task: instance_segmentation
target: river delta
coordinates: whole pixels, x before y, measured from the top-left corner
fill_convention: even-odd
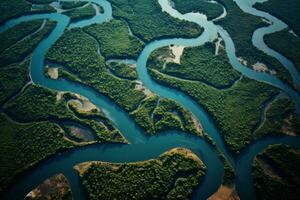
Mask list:
[[[295,7],[300,7],[300,3],[293,0],[282,9],[277,0],[270,0],[263,3],[259,0],[171,1],[165,0],[82,0],[78,1],[34,0],[2,0],[0,4],[1,9],[0,20],[0,126],[1,130],[0,151],[0,199],[120,199],[250,199],[297,199],[300,176],[297,168],[300,158],[300,121],[299,24]],[[297,17],[290,17],[285,10],[290,10],[290,14]]]

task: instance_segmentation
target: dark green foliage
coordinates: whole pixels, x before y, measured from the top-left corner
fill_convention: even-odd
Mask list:
[[[132,80],[136,80],[138,77],[136,70],[136,66],[134,65],[125,64],[125,63],[112,62],[107,65],[108,67],[114,75],[118,76],[118,77]]]
[[[31,8],[31,4],[27,2],[24,0],[1,0],[0,3],[0,11],[1,9],[0,16],[0,24],[4,23],[5,21],[14,17],[17,17],[27,13],[30,12]]]
[[[238,7],[234,1],[230,0],[217,0],[225,5],[228,13],[226,17],[216,22],[218,24],[222,26],[229,34],[235,44],[237,56],[245,59],[248,63],[248,67],[252,68],[252,65],[258,62],[263,63],[267,65],[269,69],[273,69],[277,72],[276,76],[289,84],[293,86],[292,79],[290,75],[286,69],[274,58],[268,55],[254,47],[252,43],[252,36],[255,30],[261,27],[269,25],[267,23],[263,22],[261,18],[244,12]]]
[[[68,71],[63,69],[64,68],[59,68],[58,70],[58,74],[59,78],[61,78],[69,80],[69,81],[81,83],[81,80],[73,74],[69,72]]]
[[[88,113],[84,115],[75,111],[74,109],[70,110],[67,105],[67,101],[75,98],[69,97],[70,95],[66,94],[59,98],[58,97],[58,93],[40,86],[34,85],[30,85],[23,93],[16,97],[13,101],[6,104],[5,108],[5,112],[7,113],[14,119],[25,122],[38,121],[43,121],[48,120],[55,121],[63,125],[65,121],[72,121],[87,127],[91,128],[93,132],[97,134],[99,141],[120,142],[124,142],[124,138],[122,137],[120,133],[108,120],[104,115],[100,115],[94,116],[98,119],[100,118],[101,123],[97,120],[92,118],[93,114],[92,113]]]
[[[50,34],[50,33],[53,29],[57,23],[49,21],[42,30],[32,35],[30,35],[23,40],[14,44],[0,54],[0,61],[2,65],[7,65],[13,63],[19,62],[31,53],[36,47],[40,42],[43,39]]]
[[[193,189],[199,184],[199,180],[204,176],[205,167],[202,162],[182,153],[171,152],[164,154],[155,160],[151,160],[139,163],[127,164],[92,163],[90,167],[82,173],[82,182],[89,195],[89,199],[93,200],[100,199],[106,200],[113,199],[165,199],[180,199],[185,200],[190,199]]]
[[[73,1],[68,2],[66,1],[61,1],[60,4],[63,10],[64,9],[71,9],[84,6],[86,3],[87,5],[87,2]]]
[[[185,79],[194,80],[204,82],[212,85],[216,87],[223,87],[231,84],[239,78],[240,74],[235,70],[234,70],[229,62],[226,54],[224,50],[220,50],[219,54],[216,57],[215,52],[215,47],[213,43],[207,43],[203,46],[191,48],[186,48],[181,58],[180,64],[170,62],[165,64],[165,67],[163,67],[164,63],[161,54],[169,58],[172,54],[169,49],[164,53],[162,53],[163,49],[159,49],[152,53],[151,59],[149,62],[149,66],[158,70],[163,73]],[[170,56],[166,55],[170,54]]]
[[[134,118],[134,119],[146,132],[150,134],[154,134],[160,132],[170,130],[179,130],[188,132],[194,134],[198,135],[202,135],[202,130],[197,130],[194,123],[190,112],[187,111],[174,101],[167,99],[160,99],[156,96],[151,96],[143,101],[137,110],[129,114]]]
[[[32,3],[35,4],[48,4],[53,2],[57,0],[27,0],[27,1]]]
[[[203,30],[196,24],[174,18],[167,14],[168,13],[163,12],[157,0],[111,0],[113,8],[113,13],[114,17],[119,18],[125,19],[129,24],[134,34],[145,41],[150,41],[158,38],[167,37],[187,37],[189,38],[198,36]]]
[[[197,12],[205,14],[207,16],[208,20],[211,20],[218,17],[219,16],[223,13],[223,9],[221,5],[214,3],[212,3],[206,0],[172,0],[173,3],[174,1],[174,6],[176,10],[183,14],[193,12]]]
[[[15,119],[22,121],[34,121],[38,120],[59,119],[65,119],[67,118],[72,119],[73,116],[71,111],[68,110],[66,106],[66,102],[62,101],[56,101],[56,92],[50,90],[36,85],[30,85],[24,92],[24,93],[20,95],[13,101],[8,103],[5,109],[8,114]]]
[[[278,97],[275,101],[271,103],[266,113],[266,119],[262,125],[255,133],[256,137],[260,137],[267,134],[288,134],[292,133],[298,135],[300,135],[300,119],[296,113],[296,109],[294,104],[289,98],[285,97]]]
[[[83,29],[97,39],[100,44],[101,48],[100,47],[101,52],[106,59],[113,58],[137,58],[139,54],[142,50],[144,46],[143,42],[136,38],[130,35],[127,25],[125,22],[118,20],[113,20],[100,24],[94,24]]]
[[[169,99],[160,99],[156,108],[154,112],[153,113],[153,117],[155,120],[155,126],[158,131],[163,131],[172,129],[176,129],[191,133],[198,135],[202,135],[202,130],[197,130],[192,118],[192,114],[188,111],[186,110],[177,103],[176,102]]]
[[[48,122],[36,123],[30,123],[22,125],[10,121],[2,114],[0,114],[0,134],[1,132],[0,142],[0,191],[3,191],[16,175],[32,166],[46,157],[56,153],[61,149],[73,147],[73,144],[64,140],[63,135],[59,127],[53,123]]]
[[[108,96],[123,108],[128,111],[133,110],[137,107],[139,103],[145,96],[143,92],[135,90],[135,83],[128,80],[117,78],[108,71],[105,65],[104,58],[97,53],[97,47],[94,40],[86,34],[81,29],[73,29],[70,31],[66,31],[64,35],[53,45],[47,55],[47,59],[53,62],[61,63],[67,67],[70,72],[75,74],[84,83],[94,88],[98,91]]]
[[[265,40],[266,44],[276,51],[280,53],[291,60],[295,65],[295,66],[298,70],[300,73],[300,50],[299,52],[300,46],[300,39],[291,33],[286,29],[285,30],[271,34],[265,36]]]
[[[155,107],[156,108],[158,100],[158,97],[156,96],[152,96],[154,97],[150,97],[144,100],[139,107],[139,108],[130,114],[140,126],[149,133],[153,133],[152,134],[156,132],[153,120],[151,116],[154,111]]]
[[[90,4],[86,6],[81,8],[76,8],[69,11],[64,12],[62,13],[70,17],[72,22],[79,21],[79,20],[91,18],[96,15],[96,11],[92,5]]]
[[[22,63],[12,65],[5,68],[0,68],[0,105],[1,105],[10,97],[18,92],[26,83],[27,82],[29,82],[29,63],[30,65],[29,58]]]
[[[17,42],[28,35],[39,29],[42,24],[42,20],[33,20],[35,21],[26,22],[19,24],[11,28],[4,32],[0,33],[0,45],[1,43],[0,49],[0,53],[4,52],[3,51]]]
[[[244,78],[228,89],[224,90],[219,90],[206,84],[199,82],[194,82],[181,80],[164,75],[154,70],[149,69],[149,71],[153,78],[155,80],[161,83],[178,89],[186,93],[197,100],[196,101],[206,109],[216,122],[226,142],[234,152],[238,152],[242,149],[254,139],[252,132],[258,122],[260,117],[261,105],[271,96],[278,94],[276,89],[263,83],[260,83],[250,79]]]
[[[300,151],[290,148],[292,147],[281,145],[275,145],[270,147],[262,153],[255,159],[253,167],[254,185],[257,197],[258,200],[295,200],[299,199],[300,193],[299,189],[300,185],[300,174],[299,170],[300,160]]]
[[[271,0],[264,2],[255,4],[255,7],[259,9],[270,13],[275,16],[284,21],[299,35],[300,35],[300,23],[299,25],[300,18],[300,14],[299,16],[300,10],[300,2],[297,0],[288,0],[284,1],[284,3],[280,0]]]

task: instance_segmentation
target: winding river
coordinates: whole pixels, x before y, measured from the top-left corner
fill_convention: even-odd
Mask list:
[[[222,182],[224,164],[219,155],[218,151],[222,152],[234,167],[236,172],[236,186],[241,199],[255,199],[252,183],[251,169],[253,158],[270,144],[285,143],[300,148],[300,138],[284,136],[280,137],[269,137],[263,138],[250,145],[236,157],[231,154],[215,124],[208,113],[190,97],[177,90],[160,85],[152,80],[147,71],[146,64],[148,57],[155,49],[173,44],[187,46],[198,46],[217,38],[219,34],[224,41],[229,59],[233,67],[247,77],[270,84],[278,88],[292,98],[296,105],[298,113],[300,113],[300,99],[299,94],[284,83],[271,75],[256,72],[240,64],[235,54],[234,44],[227,32],[220,27],[215,25],[212,21],[207,21],[206,16],[196,13],[190,13],[183,15],[172,8],[167,0],[158,0],[163,10],[167,12],[172,16],[199,24],[204,30],[203,34],[197,38],[191,39],[184,39],[178,38],[157,40],[147,44],[141,53],[137,61],[137,70],[139,78],[147,88],[159,96],[175,100],[197,117],[205,130],[216,144],[217,149],[206,140],[177,131],[169,131],[152,137],[146,136],[143,132],[123,110],[105,96],[98,93],[92,88],[64,80],[52,80],[44,77],[44,64],[46,52],[57,40],[63,33],[66,28],[83,27],[95,23],[100,23],[112,19],[112,11],[111,4],[105,0],[92,0],[91,2],[101,5],[105,10],[104,14],[98,14],[91,19],[80,21],[69,25],[70,19],[66,16],[59,13],[47,14],[36,14],[22,17],[8,21],[4,26],[0,27],[0,33],[22,22],[38,19],[49,19],[57,22],[57,26],[49,36],[42,41],[34,51],[32,55],[31,70],[30,74],[33,82],[58,91],[70,91],[81,95],[87,98],[97,106],[102,109],[107,116],[130,142],[130,145],[112,144],[97,144],[68,150],[53,156],[43,161],[22,175],[9,189],[3,199],[22,199],[32,189],[46,179],[58,173],[62,173],[68,178],[75,199],[86,199],[78,175],[72,166],[82,162],[97,160],[120,163],[141,161],[157,157],[164,152],[175,147],[185,147],[190,149],[202,159],[208,168],[205,176],[193,195],[193,199],[206,199],[216,191]],[[261,50],[267,51],[283,63],[294,75],[294,81],[298,84],[298,72],[293,73],[294,66],[289,64],[287,59],[270,49],[257,45]],[[256,31],[253,37],[253,44],[264,44],[261,40],[265,34],[278,30],[270,26],[261,31]],[[256,11],[252,8],[252,4],[237,3],[238,5],[243,4],[251,14]],[[271,20],[277,23],[276,17]]]

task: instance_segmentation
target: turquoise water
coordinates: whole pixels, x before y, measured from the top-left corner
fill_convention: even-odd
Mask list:
[[[37,19],[49,19],[59,22],[49,37],[42,41],[33,53],[31,67],[31,77],[33,82],[58,91],[68,91],[77,93],[87,98],[104,111],[107,116],[130,142],[130,145],[108,144],[98,144],[71,150],[58,154],[42,162],[19,178],[6,194],[5,199],[21,199],[33,188],[46,179],[57,173],[64,173],[70,182],[75,199],[85,199],[77,174],[71,167],[81,162],[98,160],[110,162],[128,162],[141,161],[157,157],[164,152],[175,147],[185,147],[190,149],[204,161],[207,167],[207,174],[193,196],[194,199],[205,199],[217,190],[222,181],[223,171],[223,164],[213,145],[203,139],[176,131],[169,131],[154,137],[148,137],[143,132],[124,111],[106,97],[98,93],[91,88],[64,80],[52,80],[44,77],[44,59],[47,51],[63,33],[66,28],[83,27],[95,23],[102,23],[112,18],[112,11],[110,3],[104,0],[92,0],[104,8],[105,13],[98,15],[91,19],[69,24],[69,18],[61,14],[41,14],[26,16],[12,20],[0,28],[0,32],[21,22]],[[164,10],[174,17],[194,22],[205,28],[204,32],[200,37],[193,39],[166,39],[154,41],[146,45],[136,62],[139,78],[148,89],[160,96],[172,99],[178,102],[197,117],[206,131],[216,144],[218,150],[220,150],[236,169],[236,183],[238,192],[242,199],[254,199],[251,171],[251,164],[254,156],[270,144],[286,143],[300,148],[300,139],[293,137],[270,137],[259,140],[252,144],[235,159],[226,145],[214,122],[206,111],[186,95],[177,90],[160,85],[152,80],[147,71],[146,64],[148,58],[152,51],[158,48],[172,44],[187,46],[198,46],[214,39],[220,34],[225,42],[228,56],[233,67],[247,77],[273,85],[291,97],[297,105],[297,110],[300,111],[300,98],[297,92],[271,75],[255,72],[240,64],[235,54],[235,48],[232,40],[225,30],[211,22],[206,20],[205,16],[194,13],[183,15],[179,13],[170,6],[167,0],[158,0]],[[263,38],[257,32],[258,38]]]

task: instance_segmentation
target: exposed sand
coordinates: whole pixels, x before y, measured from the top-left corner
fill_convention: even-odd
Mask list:
[[[71,105],[73,106],[80,112],[91,112],[96,110],[98,112],[102,111],[97,107],[97,106],[92,103],[86,98],[80,95],[76,94],[73,95],[75,95],[77,99],[75,99],[68,101],[68,105],[69,105],[73,104]]]
[[[70,189],[68,181],[64,175],[62,174],[58,174],[46,180],[42,183],[36,188],[26,195],[25,199],[51,199],[52,196],[56,196],[58,198],[62,197],[70,191]]]
[[[258,158],[255,159],[262,165],[264,173],[270,177],[275,180],[281,181],[282,179],[276,172],[273,167],[262,159]]]
[[[148,89],[144,86],[142,82],[137,80],[138,81],[133,81],[136,83],[135,88],[135,90],[144,92],[144,94],[148,97],[155,95]]]
[[[202,136],[203,131],[203,127],[202,126],[195,116],[192,115],[192,120],[198,133],[200,133]]]
[[[133,69],[136,69],[137,65],[138,64],[130,64],[129,67]]]
[[[289,30],[289,33],[296,37],[300,37],[292,30]]]
[[[235,187],[233,186],[229,186],[221,185],[221,186],[216,193],[214,193],[210,198],[209,196],[208,200],[238,200],[240,199],[237,194],[235,190]]]
[[[270,21],[264,18],[262,18],[262,21],[270,25],[274,24]]]
[[[238,56],[238,60],[242,65],[247,66],[248,64],[247,60],[243,59],[245,58],[239,57]]]
[[[200,158],[190,150],[188,149],[177,147],[179,148],[174,148],[165,153],[160,156],[160,157],[164,155],[169,155],[180,154],[185,156],[185,157],[193,159],[193,160],[198,162],[204,169],[205,167],[204,163],[200,159]]]
[[[49,68],[47,65],[46,70],[47,68],[47,73],[51,79],[57,80],[59,78],[58,69],[59,68],[51,68],[53,67]]]
[[[64,94],[64,92],[58,92],[56,96],[56,101],[59,102],[63,96]]]
[[[169,46],[169,47],[171,51],[174,56],[175,57],[171,59],[172,61],[173,62],[179,64],[180,64],[181,58],[182,55],[185,47],[184,46],[173,45]]]
[[[297,133],[296,135],[294,128],[293,130],[292,122],[293,118],[293,114],[291,114],[284,119],[284,123],[281,129],[283,133],[287,134],[285,135],[293,136],[297,136]]]
[[[219,51],[221,47],[224,48],[221,43],[223,41],[222,38],[219,37],[216,43],[215,44],[215,55],[216,57],[219,53]]]
[[[268,69],[268,67],[263,63],[257,62],[256,64],[252,65],[253,69],[258,72],[262,72],[272,74],[270,75],[275,75],[276,73],[276,71]]]

